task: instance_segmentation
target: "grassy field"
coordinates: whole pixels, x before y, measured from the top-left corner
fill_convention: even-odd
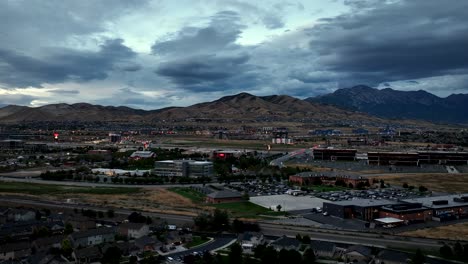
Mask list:
[[[387,174],[382,176],[376,177],[378,180],[383,179],[387,183],[398,186],[402,186],[404,182],[417,188],[422,185],[432,191],[447,192],[453,193],[454,192],[468,192],[468,174],[466,173],[455,174],[439,173],[417,174],[413,174],[410,173],[406,174]]]
[[[212,205],[218,209],[227,210],[232,217],[241,218],[258,218],[264,216],[278,216],[285,215],[285,212],[279,212],[273,211],[258,205],[252,203],[247,201],[242,201],[240,202],[224,203],[216,204]]]
[[[459,240],[468,241],[468,223],[460,223],[458,224],[450,225],[433,228],[429,228],[412,231],[406,232],[399,234],[402,235],[416,237],[420,237],[440,239],[444,239]]]
[[[123,188],[101,187],[76,187],[55,185],[39,184],[30,183],[8,182],[0,182],[0,193],[9,193],[37,195],[47,195],[70,194],[85,194],[104,195],[127,194],[132,194],[140,192],[140,188]]]
[[[207,238],[203,238],[199,236],[193,236],[192,241],[186,244],[185,247],[190,248],[192,248],[200,245],[209,241],[211,239]]]
[[[179,187],[176,187],[167,189],[182,196],[189,199],[195,203],[201,203],[205,201],[205,195],[197,191],[190,188]]]

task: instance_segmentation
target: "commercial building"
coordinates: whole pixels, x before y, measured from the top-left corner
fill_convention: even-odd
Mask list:
[[[234,202],[243,200],[242,199],[242,195],[238,192],[233,191],[229,190],[220,190],[222,191],[218,191],[208,194],[206,197],[206,202],[214,204],[219,203]]]
[[[338,149],[318,148],[314,148],[312,152],[313,158],[315,160],[329,160],[334,161],[336,160],[353,161],[356,159],[356,155],[357,151],[356,149]]]
[[[429,208],[432,212],[432,219],[438,221],[443,221],[464,218],[468,218],[468,193],[463,194],[430,197],[426,197],[410,199],[403,200],[404,202],[411,203],[421,203],[423,207]]]
[[[130,155],[130,159],[138,160],[143,159],[153,158],[157,156],[156,155],[154,152],[150,151],[136,151]]]
[[[419,163],[430,164],[436,164],[459,165],[468,165],[468,152],[458,152],[436,151],[420,151],[422,152],[418,152],[419,158],[418,156],[419,162]]]
[[[437,151],[419,151],[417,152],[368,152],[368,164],[373,165],[403,165],[418,166],[421,164],[430,164],[453,165],[468,165],[468,152],[459,152]]]
[[[385,165],[402,165],[419,166],[419,157],[418,153],[414,152],[368,152],[368,165],[379,165],[377,166]]]
[[[393,204],[380,207],[380,212],[379,214],[380,218],[387,218],[389,217],[401,220],[406,224],[420,222],[424,222],[432,220],[432,211],[430,208],[424,207],[422,203],[400,203],[398,204]]]
[[[388,200],[362,199],[358,199],[354,200],[350,200],[333,202],[323,202],[323,211],[328,213],[330,215],[335,216],[341,218],[355,218],[360,219],[366,221],[370,221],[376,218],[379,218],[380,213],[380,209],[382,206],[386,206],[398,203],[397,202]]]
[[[24,143],[22,140],[12,139],[6,139],[8,140],[4,140],[0,141],[0,149],[3,150],[14,150],[23,149],[24,147]]]
[[[166,160],[164,161],[156,161],[154,167],[153,174],[164,177],[196,177],[194,178],[203,177],[213,177],[213,163],[208,161],[182,160]]]

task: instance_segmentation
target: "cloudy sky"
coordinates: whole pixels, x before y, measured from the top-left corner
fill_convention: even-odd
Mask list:
[[[452,0],[306,0],[302,1],[268,0],[79,0],[2,0],[0,6],[0,105],[13,104],[36,106],[52,103],[69,103],[84,102],[107,105],[125,105],[137,108],[154,109],[169,106],[184,106],[242,92],[249,92],[257,95],[286,94],[302,98],[331,92],[337,89],[362,84],[380,88],[390,87],[402,90],[424,89],[442,97],[454,93],[468,93],[468,1]]]

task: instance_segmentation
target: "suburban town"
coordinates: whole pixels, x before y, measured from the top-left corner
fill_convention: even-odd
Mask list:
[[[0,264],[418,264],[468,264],[468,1],[441,0],[175,0],[2,0],[0,10]]]

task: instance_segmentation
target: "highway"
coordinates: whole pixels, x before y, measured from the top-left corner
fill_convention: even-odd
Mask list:
[[[411,248],[416,249],[418,248],[432,250],[439,250],[445,240],[442,240],[415,238],[399,236],[378,234],[374,233],[358,232],[337,230],[309,227],[289,226],[285,226],[274,224],[261,222],[260,225],[262,232],[266,235],[279,236],[283,235],[290,236],[295,236],[300,233],[302,235],[308,234],[313,239],[342,243],[358,244],[370,246],[400,248]]]
[[[444,241],[432,239],[410,238],[401,236],[362,232],[338,230],[334,229],[327,229],[318,227],[308,227],[284,225],[264,222],[258,222],[263,233],[269,236],[280,236],[285,235],[294,237],[299,233],[303,235],[307,234],[313,239],[342,243],[359,244],[371,246],[399,248],[418,248],[438,251]],[[91,209],[95,210],[106,211],[110,208],[81,204],[72,204],[60,202],[44,201],[26,199],[19,197],[10,197],[0,196],[0,204],[10,203],[35,207],[63,208],[70,209]],[[170,224],[175,224],[179,225],[188,224],[193,224],[193,217],[191,216],[172,214],[148,212],[141,212],[146,215],[159,218],[164,219]],[[127,215],[135,211],[133,210],[118,208],[113,208],[116,214]]]
[[[61,185],[66,186],[89,187],[109,187],[132,188],[160,188],[183,187],[192,186],[199,187],[203,187],[203,184],[173,184],[151,185],[124,184],[101,183],[87,182],[61,181],[44,180],[36,178],[26,178],[10,177],[3,175],[2,177],[0,174],[0,181],[7,182],[18,182],[40,184]],[[208,184],[216,186],[222,186],[222,184],[216,183],[207,183],[204,185]]]

